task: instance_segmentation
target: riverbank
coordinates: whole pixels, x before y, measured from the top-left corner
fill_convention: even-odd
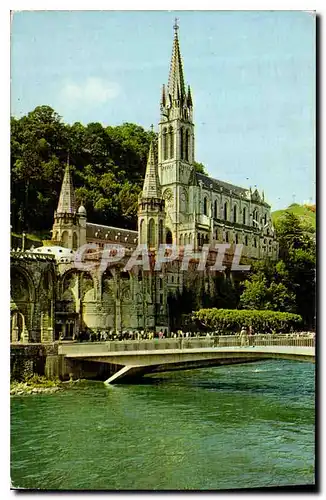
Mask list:
[[[22,381],[18,381],[14,380],[10,382],[10,395],[22,395],[29,394],[50,393],[54,393],[62,390],[69,385],[74,384],[80,381],[73,381],[63,382],[57,379],[50,380],[43,376],[34,375],[33,377],[29,377]]]

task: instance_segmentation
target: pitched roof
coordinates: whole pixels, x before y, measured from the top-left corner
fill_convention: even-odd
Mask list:
[[[92,223],[87,222],[86,227],[86,236],[88,240],[91,239],[105,240],[109,242],[116,242],[121,243],[132,246],[137,244],[138,238],[138,232],[134,230],[124,229],[126,228],[120,228]]]
[[[213,189],[218,190],[222,187],[224,189],[228,191],[231,191],[239,195],[246,195],[249,191],[248,189],[238,186],[216,179],[210,177],[198,172],[196,172],[196,176],[198,181],[202,181],[205,186],[205,187],[210,188],[210,185],[213,185]]]

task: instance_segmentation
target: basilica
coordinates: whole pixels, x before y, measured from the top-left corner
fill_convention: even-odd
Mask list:
[[[85,208],[76,204],[73,181],[68,162],[65,171],[52,230],[52,240],[41,247],[25,252],[11,250],[11,342],[50,342],[63,338],[73,338],[79,331],[87,329],[93,331],[135,329],[169,329],[171,321],[167,298],[182,291],[185,287],[194,287],[203,281],[205,290],[209,290],[211,276],[207,273],[196,273],[195,268],[186,272],[181,269],[180,258],[164,265],[159,273],[146,272],[139,266],[130,271],[125,270],[126,259],[133,253],[139,244],[147,245],[151,256],[155,255],[160,244],[176,245],[181,253],[188,246],[199,252],[206,245],[213,251],[217,244],[223,243],[228,249],[226,261],[232,257],[235,249],[241,245],[243,259],[249,261],[255,259],[278,259],[278,246],[271,218],[270,207],[264,198],[264,192],[234,185],[197,172],[195,166],[195,129],[193,119],[193,102],[191,87],[186,88],[177,27],[175,24],[170,70],[167,84],[162,87],[157,142],[153,142],[150,147],[143,187],[138,204],[138,231],[101,225],[88,221]],[[108,243],[122,245],[125,250],[124,258],[103,270],[99,263],[101,252]],[[88,243],[95,249],[89,256],[89,265],[87,270],[76,267],[76,250]]]

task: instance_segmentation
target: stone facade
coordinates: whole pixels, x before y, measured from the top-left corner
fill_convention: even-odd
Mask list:
[[[208,177],[195,171],[195,141],[192,94],[189,86],[186,91],[177,30],[175,26],[171,64],[168,85],[163,87],[161,102],[161,114],[158,129],[158,145],[151,144],[142,194],[139,199],[137,231],[96,224],[88,222],[85,207],[76,205],[73,183],[68,161],[53,225],[51,246],[25,251],[11,252],[11,342],[53,342],[61,337],[73,338],[75,334],[86,329],[91,330],[159,329],[169,327],[170,321],[167,303],[168,296],[182,291],[184,287],[203,287],[206,291],[212,289],[212,273],[196,273],[191,266],[188,272],[182,271],[180,258],[163,266],[160,272],[145,271],[137,266],[129,271],[123,270],[127,260],[139,243],[148,245],[153,258],[161,243],[177,244],[182,255],[185,245],[191,245],[196,252],[208,243],[213,250],[216,243],[230,244],[228,258],[232,258],[236,244],[243,244],[243,256],[253,259],[267,258],[277,259],[278,246],[271,220],[270,207],[264,199],[264,194]],[[104,270],[100,264],[101,251],[106,243],[122,244],[127,252],[124,259]],[[74,251],[87,243],[95,244],[96,248],[89,270],[81,270],[75,265]]]

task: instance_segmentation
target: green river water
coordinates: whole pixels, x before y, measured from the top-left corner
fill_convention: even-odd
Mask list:
[[[193,489],[200,490],[314,484],[314,395],[315,373],[313,364],[299,362],[270,361],[250,364],[161,374],[145,378],[138,385],[118,385],[107,387],[101,382],[86,381],[75,384],[62,392],[11,397],[11,478],[13,487],[51,489],[81,489],[140,490]]]

